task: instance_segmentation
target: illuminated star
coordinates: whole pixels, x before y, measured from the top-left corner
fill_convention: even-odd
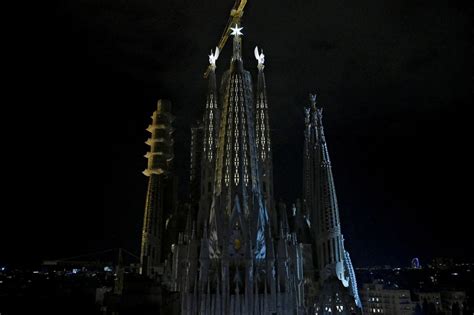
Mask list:
[[[239,28],[237,24],[236,24],[234,28],[230,28],[232,32],[231,31],[231,35],[236,36],[242,35],[244,34],[240,31],[244,28],[242,27]]]

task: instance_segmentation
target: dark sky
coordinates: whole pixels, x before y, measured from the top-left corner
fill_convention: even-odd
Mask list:
[[[317,91],[320,105],[324,107],[324,120],[339,202],[343,232],[355,266],[374,264],[408,264],[410,258],[416,256],[426,259],[433,256],[452,256],[463,259],[473,259],[471,178],[469,170],[470,123],[466,108],[472,104],[472,37],[471,10],[450,1],[319,1],[249,1],[244,16],[244,66],[255,74],[257,68],[252,49],[257,45],[264,50],[273,144],[276,196],[291,204],[300,195],[302,178],[303,107],[308,103],[308,93]],[[79,0],[62,2],[42,26],[30,24],[27,44],[17,58],[28,65],[15,72],[12,80],[20,84],[13,91],[20,105],[15,127],[9,131],[19,138],[12,142],[11,158],[20,164],[12,173],[7,196],[12,200],[2,213],[0,262],[35,262],[41,259],[65,257],[120,245],[137,253],[138,249],[147,178],[140,173],[146,167],[146,129],[158,98],[170,98],[176,117],[176,164],[183,188],[187,184],[190,124],[200,117],[204,105],[206,84],[202,77],[210,49],[214,48],[227,21],[232,1]],[[229,64],[230,46],[228,44],[217,63],[218,79]]]

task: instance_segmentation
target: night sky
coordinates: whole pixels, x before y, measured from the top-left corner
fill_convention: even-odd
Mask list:
[[[256,63],[252,50],[257,44],[264,52],[272,134],[276,198],[291,204],[302,193],[303,107],[308,104],[308,94],[317,92],[319,103],[324,109],[324,121],[339,203],[343,233],[355,267],[377,264],[407,265],[412,257],[419,256],[422,264],[430,257],[450,256],[466,260],[473,260],[472,211],[472,186],[467,153],[472,141],[468,135],[472,126],[466,108],[472,104],[472,32],[471,11],[452,1],[339,1],[248,1],[243,20],[243,44],[244,66],[256,76]],[[138,254],[147,178],[140,173],[146,168],[146,129],[158,98],[171,99],[176,117],[175,152],[182,196],[187,194],[190,124],[202,115],[207,82],[201,77],[208,64],[208,53],[215,47],[227,21],[232,1],[79,0],[62,2],[42,25],[30,25],[25,48],[17,57],[24,66],[18,69],[12,79],[19,86],[12,90],[18,103],[16,125],[6,133],[12,148],[7,156],[19,166],[11,167],[6,196],[10,203],[2,205],[0,263],[31,263],[120,246]],[[217,63],[218,80],[229,65],[230,48],[229,42]]]

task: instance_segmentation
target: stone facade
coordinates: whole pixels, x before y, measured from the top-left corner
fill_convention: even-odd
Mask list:
[[[306,111],[304,162],[304,202],[296,201],[288,212],[286,204],[275,204],[273,186],[273,171],[269,108],[267,100],[263,53],[255,48],[258,76],[254,86],[251,73],[244,68],[242,57],[242,35],[237,25],[233,30],[233,52],[229,69],[223,73],[219,90],[216,82],[215,63],[219,52],[211,53],[208,93],[203,118],[193,127],[191,161],[191,191],[190,206],[180,208],[186,210],[184,227],[157,260],[150,257],[147,246],[163,246],[167,231],[168,221],[163,207],[155,206],[157,214],[163,217],[151,216],[147,201],[142,250],[142,273],[151,276],[150,259],[157,268],[158,279],[167,290],[180,293],[179,308],[181,314],[359,314],[361,310],[354,273],[348,252],[344,248],[334,184],[322,123],[322,110],[316,106],[316,97],[311,97],[311,105]],[[156,240],[149,235],[148,226],[153,225],[153,219],[158,225]],[[164,191],[149,189],[147,200],[157,198]],[[151,129],[171,130],[169,124],[157,125],[154,119]],[[172,138],[162,142],[165,149]],[[154,174],[154,168],[149,166],[147,173]]]

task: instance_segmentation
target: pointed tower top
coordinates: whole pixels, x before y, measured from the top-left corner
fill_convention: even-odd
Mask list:
[[[254,55],[258,62],[258,66],[257,66],[259,70],[263,70],[264,66],[264,58],[263,49],[259,54],[259,50],[257,45],[254,50]]]
[[[309,97],[311,104],[312,107],[315,107],[316,105],[317,94],[315,93],[316,94],[311,94],[310,92]]]
[[[240,31],[244,28],[243,27],[239,27],[236,23],[234,28],[230,28],[231,32],[231,35],[235,37],[240,37],[238,36],[242,35],[244,34]]]
[[[215,52],[212,51],[212,48],[211,50],[211,54],[209,56],[209,63],[212,70],[215,70],[216,66],[215,63],[219,56],[219,54],[220,52],[218,47],[217,46]]]
[[[244,34],[240,31],[244,28],[243,27],[239,27],[236,23],[234,28],[230,28],[231,32],[231,35],[234,36],[233,43],[233,52],[232,61],[238,61],[242,62],[241,45],[242,40],[240,36]]]

